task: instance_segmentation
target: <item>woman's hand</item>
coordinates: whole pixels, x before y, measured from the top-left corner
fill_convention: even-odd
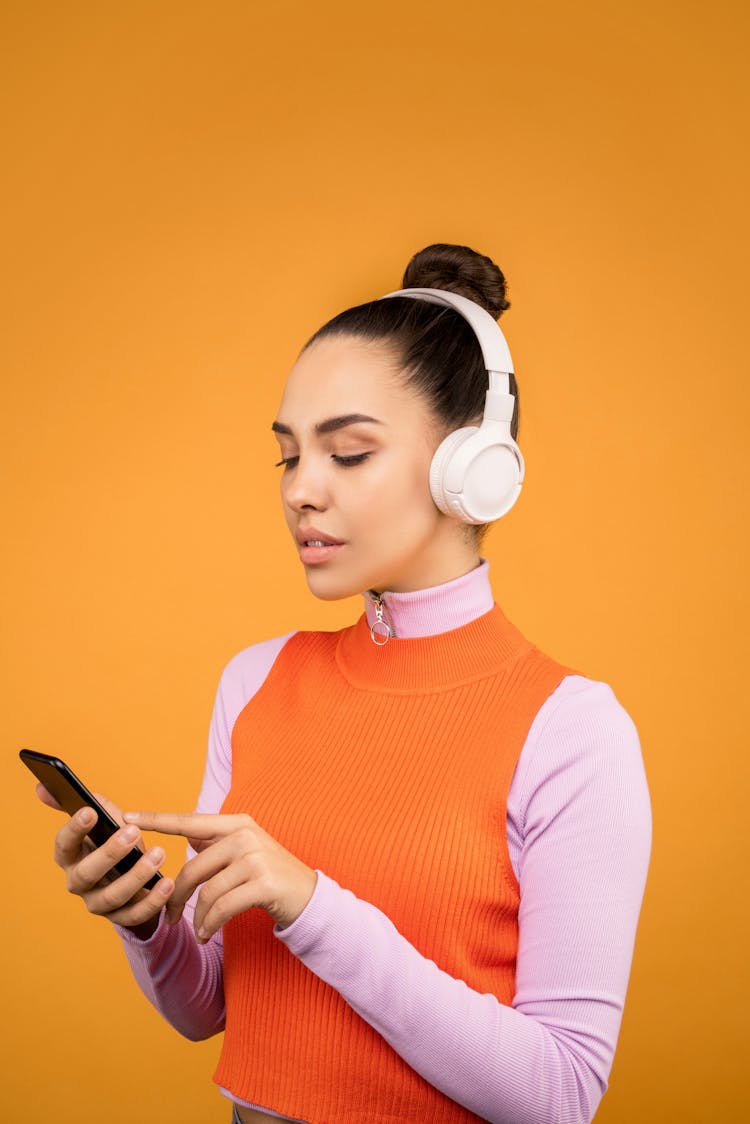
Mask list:
[[[55,838],[54,860],[65,872],[68,891],[82,898],[89,912],[105,917],[109,921],[132,929],[142,939],[147,939],[157,928],[159,914],[174,886],[172,880],[162,877],[150,891],[143,888],[164,860],[164,850],[159,847],[152,848],[123,876],[113,870],[115,863],[136,846],[144,846],[138,828],[125,825],[121,809],[96,792],[97,799],[122,828],[99,848],[86,835],[96,821],[96,812],[91,808],[82,808],[61,827]],[[51,807],[61,810],[59,804],[43,785],[39,784],[36,789],[39,799]]]
[[[167,908],[167,921],[174,924],[181,915],[184,905],[199,885],[203,884],[197,900],[194,922],[197,939],[204,943],[231,918],[248,909],[258,907],[264,908],[282,929],[297,919],[311,898],[317,881],[316,873],[281,846],[247,815],[189,814],[138,812],[124,814],[124,820],[145,829],[184,836],[198,854],[187,862],[176,878],[175,889]]]

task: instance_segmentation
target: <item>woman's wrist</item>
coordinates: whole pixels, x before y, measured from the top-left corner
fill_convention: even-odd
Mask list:
[[[160,912],[148,920],[139,924],[131,926],[120,924],[120,927],[140,941],[147,941],[155,934],[159,926],[162,913]]]

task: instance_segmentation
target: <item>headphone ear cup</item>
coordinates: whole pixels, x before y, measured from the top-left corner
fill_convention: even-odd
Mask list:
[[[508,512],[520,494],[525,469],[522,453],[505,426],[485,421],[481,427],[472,426],[464,427],[449,434],[435,452],[430,471],[430,485],[432,496],[438,508],[446,514],[470,524],[484,524],[496,520]]]
[[[463,511],[446,492],[444,487],[446,468],[454,451],[471,436],[479,431],[479,426],[467,426],[451,432],[447,435],[438,447],[433,457],[430,468],[429,480],[431,493],[434,501],[439,510],[448,515],[464,519]]]
[[[477,437],[462,447],[459,458],[467,460],[460,487],[460,502],[466,521],[475,524],[485,524],[498,519],[507,513],[516,501],[520,493],[524,474],[523,458],[518,447],[510,436],[499,439],[484,431]],[[449,497],[452,484],[450,471],[446,476],[445,489]]]

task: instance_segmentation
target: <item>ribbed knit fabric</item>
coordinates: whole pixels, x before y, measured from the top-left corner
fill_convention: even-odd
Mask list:
[[[497,607],[453,631],[374,646],[364,617],[340,632],[297,633],[284,645],[265,682],[238,717],[232,733],[232,786],[222,812],[250,811],[258,823],[292,853],[383,911],[412,945],[450,974],[510,1005],[514,993],[519,892],[508,855],[505,830],[507,794],[515,766],[535,714],[566,674],[577,674],[538,651]],[[224,1046],[214,1079],[234,1095],[288,1116],[329,1124],[384,1124],[405,1119],[448,1122],[480,1119],[426,1082],[330,987],[310,971],[273,936],[273,923],[264,911],[250,909],[224,926],[224,985],[227,1012]]]

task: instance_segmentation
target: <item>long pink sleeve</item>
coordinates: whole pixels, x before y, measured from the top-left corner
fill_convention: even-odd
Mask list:
[[[134,976],[144,995],[172,1026],[188,1039],[195,1041],[210,1037],[224,1029],[225,1011],[223,988],[223,946],[219,933],[203,946],[196,941],[192,925],[192,909],[188,915],[187,907],[180,921],[173,927],[167,926],[162,912],[157,930],[147,941],[141,941],[126,929],[117,926]]]
[[[510,856],[521,886],[516,996],[510,1008],[450,977],[408,943],[381,912],[320,872],[314,897],[296,923],[275,935],[308,967],[337,990],[427,1080],[486,1120],[511,1124],[589,1122],[606,1087],[619,1030],[650,851],[651,829],[650,804],[636,727],[607,684],[572,675],[565,678],[535,716],[508,794],[507,829]],[[176,1028],[191,1038],[204,1037],[223,1028],[222,949],[220,934],[203,947],[194,942],[188,909],[182,923],[169,931],[163,924],[146,943],[120,929],[134,974],[147,997]],[[261,684],[287,636],[250,647],[230,661],[221,680],[212,719],[207,762],[198,809],[217,812],[231,783],[231,731],[238,713]],[[424,605],[410,604],[408,595],[389,595],[398,636],[425,625]],[[480,602],[485,596],[476,573],[459,580]],[[485,610],[476,602],[470,615]]]

